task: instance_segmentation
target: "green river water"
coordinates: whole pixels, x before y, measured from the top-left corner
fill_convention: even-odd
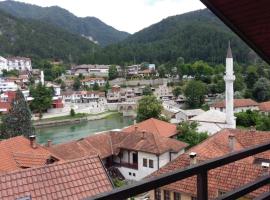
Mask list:
[[[92,135],[96,133],[108,130],[116,129],[120,129],[122,128],[133,124],[133,119],[131,118],[123,117],[119,115],[114,115],[111,117],[99,120],[90,121],[78,124],[68,125],[64,125],[55,127],[51,127],[38,129],[36,130],[37,134],[37,139],[38,143],[43,144],[47,143],[48,140],[52,140],[52,144],[57,144],[67,142],[72,140],[76,140],[82,138]]]

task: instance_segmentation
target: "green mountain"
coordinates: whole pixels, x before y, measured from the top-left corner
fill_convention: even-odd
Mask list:
[[[39,21],[29,20],[23,19],[19,19],[3,12],[4,11],[0,11],[0,55],[3,56],[11,55],[22,56],[28,56],[34,59],[43,58],[41,59],[50,58],[61,59],[68,62],[77,62],[81,56],[86,55],[91,57],[96,50],[100,47],[86,39],[74,34],[68,32],[59,28],[55,28],[55,27]]]
[[[156,24],[142,30],[130,36],[125,40],[116,45],[112,45],[102,50],[97,58],[97,62],[119,63],[132,62],[141,62],[145,61],[157,63],[163,63],[171,61],[175,61],[178,57],[183,57],[186,62],[191,62],[197,60],[203,60],[212,63],[223,63],[229,39],[231,42],[234,56],[237,62],[247,62],[251,50],[229,29],[215,16],[208,9],[204,9],[180,15],[169,17]]]
[[[105,46],[111,44],[116,43],[123,40],[128,37],[129,34],[125,32],[119,31],[110,26],[109,26],[98,19],[94,17],[89,17],[81,18],[77,17],[71,13],[66,10],[56,6],[48,7],[41,7],[29,4],[13,1],[2,1],[0,4],[0,8],[6,12],[16,17],[21,18],[39,20],[55,26],[63,28],[68,31],[72,33],[81,35],[88,39],[98,43],[102,46]]]

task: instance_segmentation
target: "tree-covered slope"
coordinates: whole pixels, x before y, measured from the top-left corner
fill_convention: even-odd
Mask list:
[[[91,56],[95,50],[99,48],[98,46],[86,39],[68,32],[59,28],[43,23],[39,21],[18,19],[10,15],[0,11],[0,56],[14,55],[23,56],[28,56],[32,58],[50,58],[61,59],[65,61],[69,61],[74,62],[78,61],[81,56],[86,55]]]
[[[128,37],[129,34],[125,32],[119,31],[108,25],[104,23],[98,19],[94,17],[89,17],[81,18],[77,17],[71,13],[66,10],[56,6],[48,7],[41,7],[29,4],[13,1],[4,1],[0,3],[0,9],[1,9],[10,14],[19,18],[22,18],[38,20],[63,28],[68,31],[72,33],[78,34],[87,38],[93,41],[97,41],[101,46],[105,46],[111,44],[116,43],[123,40]]]
[[[196,60],[203,60],[214,63],[219,63],[224,62],[224,57],[226,53],[228,42],[230,39],[232,45],[234,56],[238,62],[246,62],[250,51],[250,49],[231,31],[215,16],[208,10],[205,9],[170,17],[165,19],[160,22],[142,30],[130,36],[121,43],[107,47],[100,55],[99,60],[105,60],[112,63],[131,62],[135,59],[138,62],[146,61],[158,63],[162,63],[175,60],[179,57],[183,57],[187,63]]]

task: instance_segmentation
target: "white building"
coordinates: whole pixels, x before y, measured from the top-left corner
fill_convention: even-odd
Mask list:
[[[254,111],[255,110],[259,110],[259,104],[255,101],[251,99],[234,99],[234,113],[245,112],[245,111],[250,110]],[[222,112],[226,112],[226,108],[225,101],[220,101],[222,102],[213,103],[215,104],[211,105],[210,109],[218,110]]]
[[[18,85],[14,82],[10,81],[0,80],[0,91],[2,92],[11,91],[15,91],[19,89]]]
[[[71,92],[64,92],[62,93],[62,97],[64,102],[81,103],[98,102],[104,102],[106,101],[105,97],[105,93],[104,92],[86,91],[76,91],[78,92],[73,91]]]
[[[104,86],[105,86],[106,82],[104,78],[87,78],[81,81],[83,85],[90,87],[92,87],[96,84],[101,87]]]
[[[25,71],[32,71],[31,59],[30,58],[20,57],[11,57],[7,58],[7,63],[8,71],[12,70]]]
[[[188,121],[190,119],[199,115],[203,114],[205,111],[201,109],[193,109],[187,110],[179,109],[179,110],[175,115],[175,117],[172,122],[175,123],[179,123],[184,121]]]
[[[55,154],[64,159],[73,159],[84,156],[92,152],[96,152],[101,158],[108,171],[119,171],[122,176],[127,180],[137,181],[142,179],[159,169],[180,155],[184,153],[187,146],[187,144],[175,139],[167,138],[153,133],[142,131],[131,131],[133,132],[114,131],[102,133],[69,143],[53,146],[49,149]]]
[[[54,92],[54,96],[60,96],[61,94],[61,87],[58,85],[50,83],[46,83],[46,87],[50,87],[53,88]]]
[[[0,56],[0,72],[2,75],[2,70],[8,70],[7,62],[7,58],[6,60],[5,58]]]
[[[71,69],[71,74],[75,74],[73,75],[78,76],[80,74],[87,76],[92,75],[98,76],[101,77],[105,76],[106,78],[108,75],[110,65],[87,65],[85,64],[83,65],[76,66]]]

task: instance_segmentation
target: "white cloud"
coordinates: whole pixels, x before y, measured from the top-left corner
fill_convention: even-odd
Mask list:
[[[119,30],[127,31],[133,33],[138,31],[169,16],[180,14],[194,10],[200,9],[206,7],[198,0],[18,0],[24,2],[34,4],[42,6],[48,6],[57,5],[68,10],[78,16],[83,17],[88,16],[92,16],[96,17]]]

